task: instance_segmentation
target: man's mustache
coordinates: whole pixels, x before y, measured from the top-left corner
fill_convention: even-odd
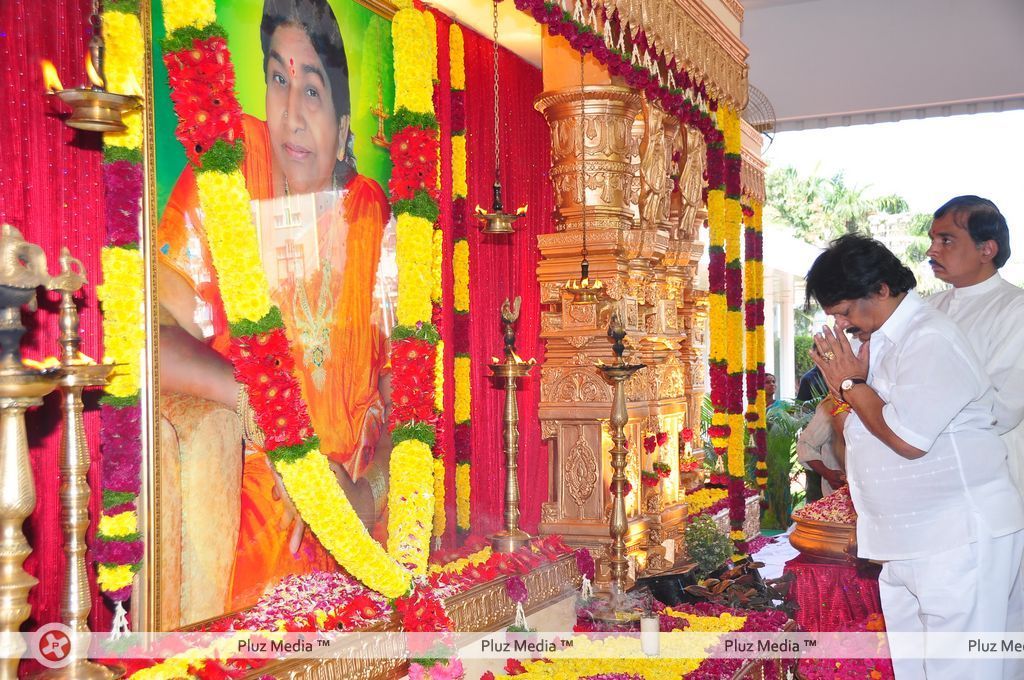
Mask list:
[[[933,259],[928,259],[928,264],[933,267],[936,267],[943,268],[942,265],[935,260]]]
[[[862,329],[858,327],[854,326],[850,326],[843,331],[849,335],[854,336],[860,333],[862,333]]]

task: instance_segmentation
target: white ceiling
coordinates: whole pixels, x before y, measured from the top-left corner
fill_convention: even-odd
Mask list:
[[[745,14],[742,36],[750,51],[750,83],[764,92],[773,105],[780,131],[1024,108],[1024,0],[744,0]]]
[[[499,44],[517,54],[537,67],[541,66],[541,27],[532,17],[518,10],[512,0],[498,2]],[[487,0],[427,0],[426,4],[450,16],[456,17],[461,24],[490,39],[493,34],[493,3]]]

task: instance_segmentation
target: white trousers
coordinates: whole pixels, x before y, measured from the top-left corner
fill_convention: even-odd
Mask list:
[[[1020,631],[1024,621],[1024,584],[1021,579],[1021,563],[1024,556],[1024,529],[997,539],[983,535],[976,542],[924,558],[884,562],[879,579],[880,597],[887,630],[892,632],[941,633]],[[899,659],[899,648],[892,648],[895,680],[970,680],[1024,680],[1024,661],[1013,659],[995,659],[980,661],[969,659]]]

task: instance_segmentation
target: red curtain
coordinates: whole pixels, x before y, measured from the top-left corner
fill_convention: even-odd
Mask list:
[[[487,534],[503,527],[504,497],[504,459],[502,439],[503,390],[490,377],[488,366],[492,356],[501,356],[503,345],[500,306],[505,299],[523,296],[516,347],[520,356],[543,362],[543,345],[540,338],[540,292],[535,273],[539,257],[537,235],[553,231],[553,193],[548,175],[550,164],[550,133],[546,121],[533,107],[533,100],[543,89],[541,71],[505,49],[499,48],[500,92],[500,162],[505,209],[510,211],[524,204],[530,206],[526,217],[516,222],[516,233],[510,236],[485,236],[474,221],[469,225],[472,383],[472,457],[471,480],[473,534]],[[494,129],[493,42],[469,30],[465,31],[467,153],[468,161],[468,206],[490,207],[494,177]],[[535,533],[548,486],[548,458],[546,445],[541,441],[538,414],[540,371],[539,364],[519,389],[519,471],[521,528]]]
[[[104,209],[101,163],[101,139],[98,134],[76,132],[62,124],[62,105],[45,97],[39,62],[43,58],[53,61],[66,87],[77,86],[85,80],[83,64],[89,33],[90,0],[58,0],[46,3],[0,1],[0,109],[0,221],[19,228],[27,240],[43,246],[51,273],[58,272],[61,246],[67,246],[83,263],[89,279],[80,307],[84,352],[94,357],[102,356],[101,325],[94,288],[101,282],[99,252],[104,240]],[[25,524],[25,532],[34,550],[24,567],[41,582],[30,593],[32,612],[26,631],[60,619],[60,592],[65,577],[58,493],[59,477],[60,413],[57,395],[51,395],[44,403],[27,414],[30,454],[38,498],[35,512]],[[57,306],[55,295],[39,291],[40,311],[22,315],[29,330],[24,341],[25,355],[35,358],[58,354]],[[97,394],[87,397],[85,424],[87,439],[94,457],[88,480],[94,492],[92,514],[96,519],[100,509],[98,451],[98,423]],[[95,595],[94,577],[90,579],[94,590],[92,628],[109,630],[110,614]]]

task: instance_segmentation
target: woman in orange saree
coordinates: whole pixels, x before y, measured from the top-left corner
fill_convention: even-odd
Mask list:
[[[383,429],[384,411],[381,382],[386,357],[386,337],[375,295],[382,240],[390,209],[380,185],[355,173],[350,147],[347,66],[336,20],[325,0],[267,0],[261,29],[267,85],[267,123],[245,115],[243,125],[246,154],[242,169],[251,198],[272,300],[280,307],[295,359],[297,376],[323,451],[336,464],[339,480],[358,512],[370,517],[384,496],[377,465],[368,466]],[[186,167],[169,198],[158,228],[161,338],[162,389],[199,395],[234,407],[242,396],[226,357],[230,336],[203,228],[194,175]],[[310,532],[288,530],[294,513],[256,436],[247,439],[242,485],[241,525],[231,582],[229,607],[249,605],[270,585],[291,574],[338,567]]]

